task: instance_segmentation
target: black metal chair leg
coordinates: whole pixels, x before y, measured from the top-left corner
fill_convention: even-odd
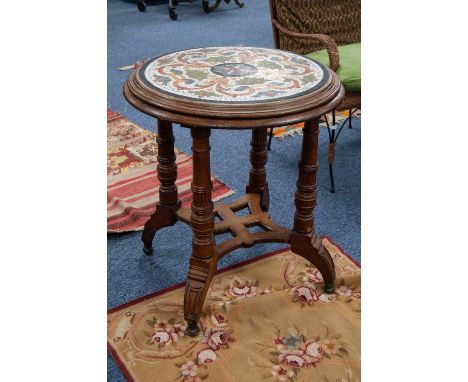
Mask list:
[[[348,122],[349,123],[348,128],[351,129],[352,129],[352,109],[349,109],[349,113]]]
[[[333,172],[333,164],[331,163],[329,163],[329,170],[330,182],[331,186],[330,191],[331,193],[335,193],[334,175]]]
[[[168,8],[168,12],[171,19],[173,20],[177,20],[178,16],[176,11],[176,7],[178,3],[178,0],[169,0]]]
[[[138,0],[137,3],[138,10],[141,12],[145,12],[146,10],[146,2],[143,0]]]
[[[335,153],[335,146],[339,136],[342,130],[348,122],[348,126],[351,130],[352,126],[352,119],[353,109],[349,109],[349,115],[347,119],[341,122],[338,127],[336,124],[336,116],[335,111],[332,111],[332,125],[330,126],[326,115],[323,116],[327,125],[327,127],[329,138],[328,158],[330,181],[331,187],[329,192],[335,193],[335,186],[333,168]],[[360,109],[355,109],[354,112],[355,112]]]
[[[271,151],[271,146],[273,135],[273,128],[270,128],[269,138],[268,142],[268,146],[267,147],[268,151]]]
[[[330,192],[333,193],[335,192],[335,184],[334,180],[333,167],[335,152],[335,144],[337,136],[335,136],[335,121],[336,123],[334,111],[333,114],[333,125],[330,127],[327,120],[327,127],[329,134],[328,160],[329,168],[330,183],[331,185]]]

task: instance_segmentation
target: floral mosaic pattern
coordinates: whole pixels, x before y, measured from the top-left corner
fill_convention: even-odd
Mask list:
[[[297,54],[272,49],[239,47],[213,47],[187,50],[176,52],[147,61],[139,70],[138,75],[147,85],[160,91],[166,92],[176,96],[192,99],[223,102],[252,102],[278,99],[295,96],[309,92],[320,85],[326,74],[322,65],[310,59]]]

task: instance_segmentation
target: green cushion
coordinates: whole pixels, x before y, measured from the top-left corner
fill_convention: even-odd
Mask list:
[[[344,45],[338,47],[340,59],[340,65],[336,72],[340,79],[346,91],[353,92],[360,92],[361,86],[361,43],[353,43],[355,44]],[[305,55],[325,65],[329,66],[329,58],[326,50],[321,50]]]

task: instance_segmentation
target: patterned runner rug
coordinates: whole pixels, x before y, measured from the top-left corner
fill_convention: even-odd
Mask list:
[[[282,127],[275,128],[273,131],[274,137],[283,140],[288,136],[292,136],[296,134],[302,135],[303,123],[294,124]],[[349,117],[349,111],[345,110],[343,111],[337,111],[335,115],[335,120],[336,124],[340,124]],[[332,113],[329,113],[325,116],[321,116],[320,127],[327,127],[325,120],[326,117],[330,125],[332,125]],[[353,113],[353,117],[361,117],[361,110],[358,110]]]
[[[108,313],[108,349],[129,381],[176,381],[185,382],[218,381],[272,381],[297,382],[302,381],[351,382],[360,381],[360,267],[326,237],[322,241],[331,253],[337,269],[337,289],[335,294],[323,294],[323,283],[320,273],[304,259],[285,249],[222,270],[215,277],[208,293],[200,324],[202,331],[195,338],[184,335],[183,303],[184,285],[181,284],[112,309]]]
[[[108,110],[107,115],[108,120],[107,125],[108,153],[107,175],[108,179],[107,194],[108,232],[119,232],[134,231],[143,229],[144,224],[155,210],[155,204],[159,199],[159,181],[157,177],[156,163],[157,153],[156,135],[136,125],[120,114]],[[178,166],[178,175],[177,184],[180,198],[183,206],[189,206],[191,202],[191,196],[190,187],[192,179],[192,158],[176,148],[176,162]],[[232,194],[232,190],[219,180],[213,177],[213,189],[212,194],[215,201]]]

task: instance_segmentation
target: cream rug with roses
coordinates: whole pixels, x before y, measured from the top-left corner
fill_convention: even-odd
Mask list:
[[[323,242],[333,256],[337,274],[337,286],[335,294],[324,294],[321,274],[304,259],[285,249],[227,268],[216,275],[209,290],[200,323],[201,333],[195,338],[184,335],[183,303],[184,285],[179,285],[110,310],[108,314],[108,348],[128,380],[137,382],[164,381],[196,382],[207,381],[238,382],[261,381],[299,381],[352,382],[360,380],[360,267],[328,238],[324,238]]]

